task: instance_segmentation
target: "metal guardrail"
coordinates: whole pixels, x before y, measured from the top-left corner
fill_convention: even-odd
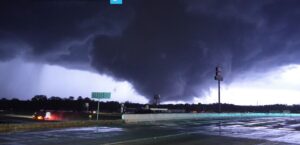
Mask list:
[[[170,120],[191,119],[195,119],[214,118],[237,118],[256,117],[300,117],[300,114],[292,113],[159,113],[157,114],[123,114],[122,117],[123,120],[128,123],[129,122],[142,122],[151,121]]]

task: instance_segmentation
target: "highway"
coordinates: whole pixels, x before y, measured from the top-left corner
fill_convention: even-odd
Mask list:
[[[128,124],[109,126],[86,127],[80,128],[73,128],[53,130],[44,131],[26,132],[4,133],[0,134],[0,145],[51,145],[55,144],[74,145],[98,145],[102,144],[111,145],[139,145],[162,144],[172,145],[170,144],[188,145],[205,144],[203,145],[218,144],[223,144],[227,145],[238,144],[268,144],[279,145],[300,144],[300,118],[290,117],[271,117],[267,118],[256,118],[234,119],[225,119],[219,120],[213,119],[191,120],[154,122],[134,124]]]

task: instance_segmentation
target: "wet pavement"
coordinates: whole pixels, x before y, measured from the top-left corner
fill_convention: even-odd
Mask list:
[[[269,118],[259,118],[227,119],[217,120],[217,119],[174,121],[152,122],[140,124],[128,124],[116,126],[106,126],[92,127],[74,128],[44,131],[26,132],[4,133],[0,134],[0,145],[50,145],[54,144],[75,145],[123,144],[137,145],[150,144],[229,144],[272,144],[276,145],[287,144],[300,144],[300,118],[290,117],[279,117],[275,118],[271,117]]]

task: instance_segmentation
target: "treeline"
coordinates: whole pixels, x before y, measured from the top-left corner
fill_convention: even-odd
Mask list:
[[[97,109],[97,101],[92,100],[88,97],[84,98],[80,96],[76,99],[72,96],[68,98],[52,97],[48,98],[44,95],[35,95],[31,100],[5,99],[6,98],[0,99],[0,111],[21,112],[32,112],[37,111],[42,109],[45,110],[55,110],[78,111],[93,111]],[[250,106],[242,106],[230,104],[222,104],[222,112],[260,112],[267,113],[272,112],[274,113],[279,112],[283,112],[300,113],[300,105],[290,105],[278,104],[272,105]],[[183,110],[186,112],[218,112],[218,104],[202,104],[180,104],[154,105],[149,105],[150,108],[165,108],[177,110]],[[111,101],[107,102],[100,102],[100,107],[101,112],[120,112],[121,108],[121,104],[118,102]],[[140,109],[145,108],[145,104],[141,104],[135,103],[125,102],[124,107],[125,105],[125,110]]]
[[[30,100],[20,100],[15,98],[10,100],[3,98],[0,101],[0,110],[4,111],[17,112],[32,112],[42,110],[55,110],[76,111],[92,111],[97,109],[97,102],[88,98],[89,97],[84,98],[80,96],[76,99],[74,97],[64,98],[57,97],[55,96],[48,98],[44,95],[36,95]],[[119,112],[120,108],[120,104],[117,102],[110,101],[112,102],[100,102],[100,108],[102,112]]]

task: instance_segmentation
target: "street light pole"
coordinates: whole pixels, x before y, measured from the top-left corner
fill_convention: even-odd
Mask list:
[[[218,80],[218,99],[219,109],[219,113],[221,113],[221,107],[220,94],[220,80]]]
[[[216,71],[215,80],[219,81],[218,82],[218,105],[219,109],[218,107],[218,112],[221,113],[221,101],[220,103],[221,98],[220,87],[220,82],[223,81],[223,78],[221,74],[221,67],[219,66],[216,67]]]

